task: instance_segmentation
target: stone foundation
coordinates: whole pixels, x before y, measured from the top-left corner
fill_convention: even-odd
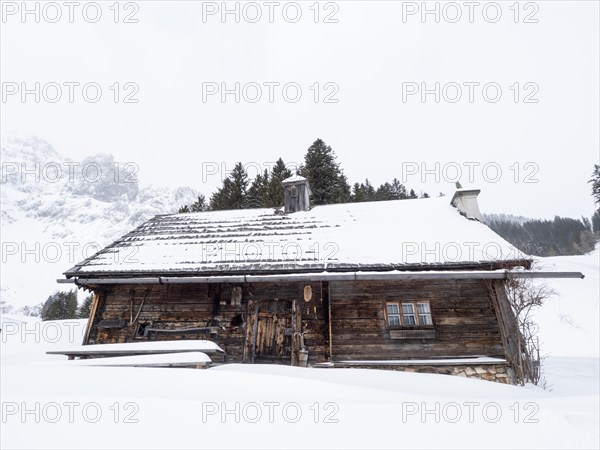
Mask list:
[[[458,366],[453,368],[452,375],[461,376],[471,378],[477,378],[489,381],[493,381],[508,384],[515,384],[515,376],[514,371],[509,365],[484,365],[480,366]]]
[[[341,368],[361,368],[391,370],[408,372],[423,373],[429,373],[451,375],[497,382],[505,384],[515,384],[515,377],[514,370],[507,364],[476,364],[470,365],[466,364],[462,365],[433,365],[417,364],[413,365],[403,364],[379,364],[341,363],[336,362],[330,367]]]

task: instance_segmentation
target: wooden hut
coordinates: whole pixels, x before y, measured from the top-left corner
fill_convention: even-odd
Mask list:
[[[225,350],[224,363],[275,363],[321,367],[370,367],[455,374],[508,382],[519,379],[520,335],[504,289],[504,283],[510,277],[582,276],[576,273],[551,274],[531,271],[531,260],[481,223],[476,190],[458,190],[450,202],[447,198],[423,199],[326,205],[309,208],[310,190],[307,180],[297,175],[284,182],[285,202],[283,209],[255,209],[158,215],[66,272],[64,280],[94,291],[95,296],[84,344],[137,342],[146,340],[209,339]]]

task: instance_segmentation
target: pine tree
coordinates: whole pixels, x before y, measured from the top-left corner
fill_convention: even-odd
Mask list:
[[[395,200],[393,191],[392,186],[390,183],[386,182],[386,183],[382,184],[377,190],[375,194],[375,200],[378,201]]]
[[[90,316],[92,304],[93,304],[93,295],[91,294],[84,299],[82,303],[79,307],[77,313],[77,317],[82,319],[87,318]]]
[[[336,196],[334,197],[335,203],[345,203],[351,201],[351,190],[346,176],[340,169],[340,175],[338,179],[338,187]]]
[[[201,194],[200,194],[195,202],[191,205],[190,210],[192,212],[201,212],[205,211],[209,208],[208,207],[205,196]]]
[[[258,208],[265,207],[268,200],[269,178],[269,172],[265,169],[264,173],[256,176],[247,192],[246,203],[248,208]]]
[[[593,173],[592,174],[592,178],[588,182],[592,184],[592,195],[594,198],[595,203],[599,205],[600,210],[600,165],[595,164]]]
[[[351,199],[352,202],[360,202],[365,201],[362,193],[361,186],[362,185],[357,182],[355,182],[352,188]]]
[[[26,305],[20,308],[19,313],[24,315],[27,316],[36,317],[40,317],[40,314],[43,307],[43,303],[41,303],[36,305],[30,306],[31,305]]]
[[[178,209],[178,213],[202,212],[208,210],[208,206],[204,195],[200,194],[195,202],[190,205],[184,205]]]
[[[391,185],[392,187],[392,191],[395,199],[399,200],[408,198],[406,187],[395,178],[394,178]]]
[[[419,198],[418,197],[414,190],[412,189],[411,188],[408,198],[413,199]]]
[[[594,213],[592,217],[592,230],[596,235],[600,235],[600,165],[595,164],[593,174],[592,172],[592,177],[589,181],[592,185],[592,195],[596,204],[598,207]]]
[[[233,188],[233,184],[230,178],[226,178],[223,182],[222,187],[217,189],[217,191],[212,194],[210,201],[210,210],[223,210],[232,209],[232,200],[231,202]]]
[[[0,312],[3,314],[8,314],[12,313],[13,309],[14,309],[12,305],[8,304],[9,303],[4,300],[0,300]]]
[[[246,199],[248,184],[248,176],[241,162],[237,162],[231,174],[223,181],[223,185],[210,197],[210,210],[221,210],[242,209],[247,207]]]
[[[592,216],[591,222],[592,224],[592,229],[595,234],[600,235],[600,209],[599,209],[595,211],[595,212]]]
[[[400,200],[409,198],[406,188],[398,179],[394,178],[392,183],[387,182],[380,185],[376,190],[367,178],[364,183],[355,183],[352,188],[351,201],[356,202],[378,201],[395,200]]]
[[[595,240],[590,228],[589,220],[579,220],[568,218],[562,218],[557,216],[552,220],[527,220],[522,223],[507,219],[495,218],[486,222],[490,227],[494,231],[515,246],[526,253],[537,256],[549,256],[583,254],[589,252],[594,248]]]
[[[264,207],[278,207],[283,206],[284,200],[284,191],[282,183],[284,179],[291,177],[293,174],[291,170],[287,168],[282,158],[279,158],[271,171],[270,178],[267,190],[267,198]]]
[[[364,183],[355,183],[353,187],[351,199],[354,202],[369,202],[375,200],[376,191],[368,179],[366,179]]]
[[[308,149],[304,159],[305,163],[300,174],[304,176],[308,179],[312,193],[311,203],[315,205],[321,205],[335,203],[341,203],[350,201],[350,187],[336,159],[335,153],[331,147],[326,145],[321,139],[317,139]]]
[[[231,199],[232,205],[232,209],[239,209],[246,208],[246,197],[248,185],[249,184],[247,172],[245,170],[241,162],[238,162],[234,168],[230,176],[232,181],[232,195]]]
[[[41,316],[42,320],[61,320],[77,318],[77,294],[75,289],[70,291],[58,291],[48,297],[41,310]]]

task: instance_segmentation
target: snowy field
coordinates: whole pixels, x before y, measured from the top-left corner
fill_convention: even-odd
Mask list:
[[[45,355],[46,351],[80,346],[85,320],[18,324],[18,317],[2,318],[1,379],[2,414],[0,446],[6,448],[421,448],[599,448],[599,255],[598,250],[586,256],[546,258],[543,262],[546,269],[582,271],[587,277],[583,280],[550,280],[549,284],[559,293],[537,313],[544,353],[548,354],[545,365],[547,390],[534,386],[518,387],[450,376],[358,369],[312,369],[259,365],[226,365],[206,370],[171,368],[90,367],[73,364],[64,357]]]

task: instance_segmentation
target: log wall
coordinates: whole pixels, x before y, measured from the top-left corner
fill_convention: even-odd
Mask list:
[[[282,348],[284,355],[262,361],[259,354],[254,362],[290,363],[297,360],[295,354],[301,346],[297,335],[289,335],[301,325],[305,345],[309,352],[309,365],[326,361],[413,359],[483,355],[502,358],[506,357],[496,315],[487,285],[482,281],[443,281],[354,282],[344,281],[310,283],[313,295],[308,302],[304,298],[305,283],[195,284],[139,285],[114,285],[96,291],[98,300],[86,344],[134,342],[146,340],[207,339],[214,341],[225,350],[228,362],[249,362],[253,361],[252,346],[259,347],[261,340],[275,329],[280,331],[286,328],[263,319],[272,313],[289,325],[288,337],[275,339],[276,348]],[[384,313],[386,301],[423,301],[430,301],[434,325],[424,333],[417,329],[389,329]],[[155,332],[150,329],[172,330],[176,333]],[[255,321],[257,304],[260,312]]]
[[[99,302],[86,344],[137,342],[146,340],[201,339],[213,340],[225,350],[228,362],[242,362],[247,334],[247,325],[255,310],[254,305],[259,303],[261,318],[267,314],[288,315],[291,322],[291,304],[296,299],[301,313],[305,345],[310,348],[310,362],[320,362],[328,360],[328,335],[326,325],[327,310],[323,303],[321,283],[311,283],[312,297],[308,302],[304,300],[304,283],[274,284],[270,283],[236,284],[177,284],[155,285],[115,285],[97,291]],[[150,331],[143,335],[143,326],[148,329],[173,330],[206,329],[202,331],[194,330],[172,333]],[[269,332],[258,328],[259,337]],[[281,307],[273,308],[272,304],[280,304]],[[290,363],[289,356],[287,361],[273,361]],[[259,321],[259,327],[266,321]],[[241,299],[237,297],[241,289]]]
[[[334,361],[349,360],[424,359],[434,357],[452,357],[482,355],[504,358],[505,356],[497,320],[485,282],[475,280],[445,281],[359,282],[331,282],[329,293],[331,305],[332,355]],[[392,339],[392,333],[400,333],[404,330],[389,330],[384,314],[386,301],[424,301],[430,302],[434,327],[427,329],[431,334],[424,338]]]

